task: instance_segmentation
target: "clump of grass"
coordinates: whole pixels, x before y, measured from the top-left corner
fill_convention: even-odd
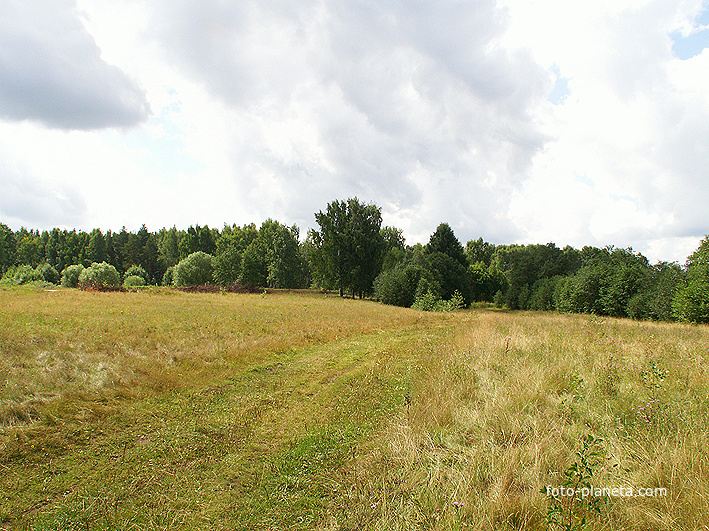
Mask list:
[[[547,510],[561,507],[542,492],[547,486],[560,487],[585,465],[577,463],[579,446],[594,437],[594,447],[608,458],[593,464],[594,487],[666,488],[667,496],[614,498],[609,496],[585,500],[601,511],[602,519],[578,505],[565,512],[567,527],[583,529],[619,528],[626,529],[660,528],[662,522],[674,521],[673,529],[695,529],[698,515],[709,515],[709,445],[709,417],[705,416],[709,384],[700,346],[708,344],[709,330],[607,319],[603,324],[587,316],[493,313],[479,313],[460,325],[461,333],[421,355],[410,406],[393,421],[381,436],[380,453],[372,452],[372,490],[378,483],[387,502],[367,527],[412,529],[424,525],[439,529],[555,529]]]

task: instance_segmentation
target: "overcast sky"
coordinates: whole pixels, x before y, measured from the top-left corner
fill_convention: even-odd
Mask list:
[[[598,0],[592,3],[563,0],[436,0],[253,0],[4,0],[0,15],[0,220],[13,228],[137,229],[144,223],[152,231],[171,226],[259,223],[270,217],[305,230],[315,225],[313,214],[335,199],[357,198],[381,206],[385,224],[402,228],[408,243],[425,242],[440,222],[448,222],[462,243],[480,237],[491,242],[632,247],[652,260],[684,261],[709,231],[709,49],[709,2],[700,0]]]

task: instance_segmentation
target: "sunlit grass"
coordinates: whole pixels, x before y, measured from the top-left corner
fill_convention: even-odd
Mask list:
[[[440,529],[547,529],[546,511],[550,501],[542,491],[545,486],[560,487],[585,435],[603,438],[604,461],[594,473],[594,486],[666,487],[667,497],[602,498],[600,515],[588,514],[585,529],[706,529],[709,522],[709,380],[706,360],[709,330],[703,328],[548,314],[482,313],[470,319],[453,341],[434,346],[416,369],[415,392],[410,408],[400,412],[380,438],[380,452],[368,470],[386,469],[384,476],[374,471],[372,491],[382,492],[375,484],[385,484],[387,507],[380,510],[370,527],[380,529],[409,529],[419,525]]]
[[[589,513],[585,529],[706,529],[709,524],[709,328],[552,314],[478,311],[434,314],[320,295],[212,295],[156,290],[133,293],[88,293],[72,290],[0,289],[0,528],[21,529],[548,529],[546,513],[552,502],[541,490],[560,485],[586,434],[601,438],[604,458],[593,473],[596,486],[665,487],[668,496],[653,498],[601,498],[599,515]]]

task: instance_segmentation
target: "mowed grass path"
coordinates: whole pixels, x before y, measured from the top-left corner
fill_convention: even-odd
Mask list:
[[[709,529],[709,328],[556,314],[477,311],[434,314],[321,295],[212,295],[153,290],[136,293],[94,293],[13,289],[0,291],[0,529],[563,529]],[[599,497],[595,512],[583,499],[552,500],[542,492],[546,486],[561,486],[588,435],[603,439],[592,467],[594,486],[664,487],[668,494],[660,497]],[[559,526],[548,517],[548,507],[560,509]]]
[[[10,528],[53,529],[223,529],[285,528],[310,529],[350,503],[357,480],[348,469],[360,446],[386,417],[404,403],[409,392],[404,367],[417,350],[447,335],[452,327],[450,316],[433,315],[322,295],[193,295],[169,291],[133,293],[89,293],[70,290],[54,291],[0,290],[1,321],[2,423],[0,438],[0,525]]]

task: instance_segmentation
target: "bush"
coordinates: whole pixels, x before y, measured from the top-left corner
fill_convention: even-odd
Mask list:
[[[124,285],[125,283],[125,279],[132,276],[136,276],[141,277],[144,281],[143,285],[150,283],[150,279],[148,274],[146,270],[142,267],[138,265],[132,265],[124,274]]]
[[[78,285],[83,289],[91,287],[97,288],[110,287],[115,287],[120,286],[120,277],[115,267],[105,262],[97,263],[94,262],[90,267],[83,270],[79,276]]]
[[[428,273],[421,266],[414,264],[398,264],[392,268],[381,273],[374,281],[374,290],[375,298],[382,303],[404,307],[410,307],[414,304],[416,297],[416,290],[422,277]]]
[[[41,264],[36,268],[36,272],[47,282],[54,284],[59,284],[61,277],[58,271],[54,267],[49,264],[45,262],[46,263]]]
[[[697,323],[709,323],[709,273],[706,276],[694,275],[689,279],[687,285],[678,290],[672,302],[673,313],[677,320],[684,322]]]
[[[71,265],[66,267],[62,272],[61,279],[61,286],[66,287],[76,288],[78,286],[79,278],[84,269],[83,265]]]
[[[174,274],[175,266],[170,266],[165,272],[162,279],[162,285],[165,286],[172,286],[174,282]]]
[[[35,281],[40,281],[44,280],[44,279],[40,271],[34,269],[28,265],[22,265],[16,268],[14,279],[14,284],[20,285]]]
[[[173,273],[173,285],[180,286],[208,284],[212,282],[213,273],[212,256],[201,251],[198,251],[191,254],[177,264]]]
[[[130,275],[125,277],[123,284],[124,287],[129,288],[145,286],[146,282],[142,276],[136,275]]]
[[[443,301],[430,291],[426,291],[425,293],[417,297],[415,301],[411,307],[413,309],[425,311],[434,311],[441,305],[439,304]]]
[[[226,250],[216,256],[213,261],[214,270],[213,277],[216,283],[220,285],[227,285],[234,284],[239,277],[241,270],[241,266],[242,256],[238,249],[233,246],[229,246]]]

